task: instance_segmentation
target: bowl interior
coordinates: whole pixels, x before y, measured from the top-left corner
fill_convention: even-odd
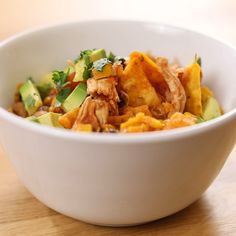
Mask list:
[[[203,70],[203,84],[208,85],[214,92],[221,104],[225,112],[229,111],[236,107],[236,85],[235,81],[236,75],[236,51],[232,48],[219,41],[197,33],[169,26],[162,25],[154,23],[134,22],[116,21],[99,21],[97,22],[81,22],[65,24],[29,32],[13,38],[5,42],[0,45],[0,106],[6,108],[12,103],[14,90],[17,83],[24,81],[27,77],[32,76],[34,80],[38,80],[45,74],[56,69],[63,69],[67,59],[75,59],[79,54],[81,50],[92,48],[104,48],[120,56],[126,56],[133,51],[149,51],[155,55],[165,56],[173,60],[177,58],[182,65],[186,65],[192,61],[196,52],[202,58]]]

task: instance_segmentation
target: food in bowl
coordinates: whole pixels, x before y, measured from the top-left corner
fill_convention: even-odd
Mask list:
[[[236,89],[235,76],[236,50],[229,46],[212,38],[195,32],[161,24],[147,22],[113,21],[100,21],[96,21],[68,23],[32,31],[12,38],[0,43],[0,142],[14,166],[21,181],[33,195],[43,203],[53,209],[70,217],[95,224],[116,226],[140,224],[162,218],[183,209],[199,199],[219,173],[234,146],[236,138]],[[168,58],[177,57],[183,65],[187,65],[196,52],[205,60],[201,67],[204,73],[203,83],[213,90],[224,110],[224,115],[210,121],[189,127],[157,132],[143,132],[126,135],[103,133],[66,132],[62,129],[52,128],[27,122],[6,110],[12,103],[12,95],[17,84],[30,75],[36,80],[46,72],[63,67],[66,58],[77,58],[78,44],[81,49],[92,48],[106,48],[118,55],[128,55],[134,49],[140,51],[151,50],[154,55],[164,55]],[[100,33],[93,37],[98,28]]]
[[[43,77],[41,81],[37,84],[30,78],[23,83],[18,85],[15,95],[15,102],[11,108],[12,112],[29,120],[45,125],[78,131],[95,132],[136,132],[157,131],[193,125],[202,122],[212,119],[221,115],[222,111],[212,91],[206,86],[201,85],[202,79],[201,58],[196,56],[193,62],[186,67],[182,67],[177,63],[170,64],[167,58],[153,56],[148,53],[132,52],[128,58],[117,57],[112,53],[107,54],[104,49],[83,50],[75,61],[69,60],[66,69],[59,71],[53,71]]]

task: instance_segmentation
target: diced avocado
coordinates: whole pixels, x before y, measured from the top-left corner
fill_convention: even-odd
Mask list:
[[[205,120],[210,120],[220,116],[222,114],[221,109],[217,101],[214,97],[208,97],[208,98],[205,103],[203,107],[203,113],[202,118]]]
[[[106,53],[104,49],[99,49],[92,51],[89,57],[90,58],[90,62],[93,62],[98,60],[102,58],[105,58],[106,57]]]
[[[29,79],[20,87],[19,91],[22,98],[25,108],[29,115],[31,115],[37,111],[40,106],[42,106],[42,100],[39,91],[30,79]]]
[[[53,73],[49,73],[45,75],[40,81],[37,86],[37,87],[42,98],[44,98],[48,95],[52,88],[55,88],[55,85],[52,79],[52,77]]]
[[[82,81],[88,78],[84,78],[86,77],[85,71],[89,64],[93,63],[93,62],[106,57],[106,53],[104,49],[96,49],[98,50],[89,51],[91,50],[86,50],[86,55],[79,59],[75,65],[75,70],[76,74],[74,79],[72,80],[75,82]]]
[[[43,125],[46,125],[56,127],[62,127],[59,122],[58,120],[61,115],[62,114],[57,113],[49,112],[47,113],[42,115],[38,117],[36,117],[36,118],[38,122],[39,123]]]
[[[75,65],[75,72],[76,72],[75,76],[73,80],[75,82],[82,81],[84,80],[83,76],[84,72],[86,66],[85,61],[84,59],[79,59],[77,63]]]
[[[62,109],[63,108],[65,112],[68,112],[75,108],[80,106],[86,97],[87,95],[87,87],[85,83],[80,83],[66,99],[62,105]]]
[[[95,68],[92,71],[92,75],[94,79],[99,79],[109,77],[114,75],[114,73],[113,69],[112,64],[108,63],[110,64],[106,64],[102,69],[102,71],[100,71]]]
[[[39,123],[39,122],[36,116],[30,116],[26,118],[24,119],[26,119],[33,122]]]
[[[51,73],[53,72],[49,73],[43,76],[39,82],[38,85],[41,86],[39,85],[49,84],[54,87],[55,87],[55,85],[52,78],[53,78],[53,73]]]

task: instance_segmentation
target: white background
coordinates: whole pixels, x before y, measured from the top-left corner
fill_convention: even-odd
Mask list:
[[[236,0],[150,0],[0,0],[0,40],[29,28],[67,21],[94,19],[134,19],[156,21],[182,26],[206,33],[228,41],[236,45]]]

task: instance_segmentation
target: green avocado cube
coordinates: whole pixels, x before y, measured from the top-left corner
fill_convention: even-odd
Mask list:
[[[30,78],[20,87],[19,91],[23,101],[25,108],[29,115],[31,115],[37,111],[40,106],[42,106],[42,100],[40,94],[38,90]]]
[[[26,119],[33,122],[39,123],[37,117],[35,116],[31,116],[24,118]]]
[[[106,53],[104,49],[98,49],[93,51],[92,51],[89,57],[90,58],[90,62],[93,62],[106,57]]]
[[[202,118],[205,120],[210,120],[220,116],[222,114],[221,109],[216,99],[212,97],[208,97],[208,98],[203,107],[203,113]]]
[[[50,92],[52,88],[55,88],[55,83],[53,81],[52,76],[53,78],[53,73],[49,73],[42,77],[42,78],[39,83],[38,82],[37,88],[42,98],[45,98]]]
[[[80,59],[75,65],[75,72],[76,72],[75,76],[73,80],[74,82],[83,81],[84,79],[83,77],[85,68],[86,66],[85,60],[84,59]]]
[[[42,115],[38,117],[37,118],[37,122],[43,125],[45,125],[55,127],[62,127],[58,120],[61,115],[62,114],[52,112],[48,112],[48,113]]]
[[[62,107],[66,113],[81,105],[85,99],[87,95],[87,87],[85,83],[80,83],[72,92],[66,99],[63,103],[62,106]]]
[[[79,59],[75,65],[75,72],[76,72],[75,76],[73,80],[75,82],[82,81],[86,78],[84,78],[84,73],[88,64],[93,63],[93,62],[106,57],[106,53],[104,49],[96,49],[98,50],[89,51],[86,56],[84,56],[80,59]]]

